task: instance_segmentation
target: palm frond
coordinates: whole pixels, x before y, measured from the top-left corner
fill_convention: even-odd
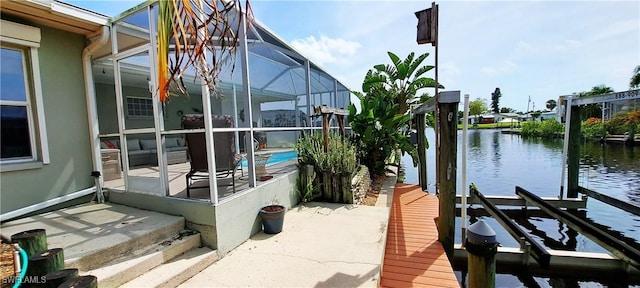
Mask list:
[[[189,71],[195,70],[197,79],[203,80],[212,92],[217,83],[219,74],[228,60],[235,64],[235,56],[239,41],[239,30],[243,20],[250,22],[253,18],[248,0],[246,2],[247,16],[243,17],[242,5],[234,0],[225,5],[218,1],[196,0],[165,0],[159,1],[158,26],[158,76],[160,101],[167,102],[171,87],[184,94],[187,93],[182,78]],[[236,67],[232,64],[231,71]],[[172,43],[173,50],[169,51]]]

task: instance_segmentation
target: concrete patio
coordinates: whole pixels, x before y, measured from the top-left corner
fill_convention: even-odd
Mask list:
[[[282,232],[274,235],[260,233],[252,237],[221,259],[178,287],[377,287],[380,277],[381,267],[385,249],[388,222],[396,176],[389,173],[377,199],[376,206],[370,206],[311,202],[294,207],[286,213]]]
[[[390,209],[386,207],[361,206],[327,203],[312,203],[298,205],[286,213],[283,230],[280,234],[271,235],[260,232],[224,257],[178,287],[376,287],[379,279],[381,262],[384,252],[387,223]]]

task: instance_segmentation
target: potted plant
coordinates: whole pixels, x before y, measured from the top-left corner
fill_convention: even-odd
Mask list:
[[[262,220],[263,230],[266,234],[276,234],[282,232],[283,223],[286,210],[284,206],[276,204],[270,204],[272,205],[265,206],[260,209],[259,214]]]

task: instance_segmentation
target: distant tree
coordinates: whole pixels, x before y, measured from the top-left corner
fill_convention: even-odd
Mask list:
[[[499,105],[499,98],[501,97],[501,93],[500,88],[496,88],[494,92],[492,93],[491,104],[492,111],[495,113],[499,113],[500,110]]]
[[[501,108],[500,109],[500,113],[515,113],[516,111],[517,110],[507,107],[503,107]]]
[[[555,100],[551,99],[549,100],[547,100],[545,104],[546,104],[546,108],[549,110],[553,110],[557,105],[557,102]]]
[[[489,110],[485,99],[481,99],[479,98],[477,99],[469,102],[469,114],[472,115],[481,115]]]
[[[598,118],[602,118],[602,109],[601,104],[591,104],[584,106],[581,110],[581,116],[582,122],[589,118],[593,117]],[[615,91],[610,87],[605,85],[598,85],[600,86],[595,86],[589,91],[583,91],[578,94],[579,97],[586,97],[598,95],[607,94]]]
[[[530,114],[532,117],[534,121],[539,117],[540,117],[542,113],[539,111],[533,111],[535,112],[531,112]]]
[[[611,87],[604,85],[598,85],[600,86],[595,86],[590,90],[592,91],[587,92],[587,96],[589,96],[600,95],[614,92],[614,91]]]
[[[630,80],[630,88],[639,88],[640,86],[640,65],[639,65],[635,67],[632,78]]]

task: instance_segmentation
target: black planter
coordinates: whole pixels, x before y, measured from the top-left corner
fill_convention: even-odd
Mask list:
[[[286,207],[279,205],[271,205],[263,207],[260,211],[259,214],[262,220],[263,227],[263,231],[268,234],[276,234],[281,232],[282,230],[285,212],[286,212]]]

